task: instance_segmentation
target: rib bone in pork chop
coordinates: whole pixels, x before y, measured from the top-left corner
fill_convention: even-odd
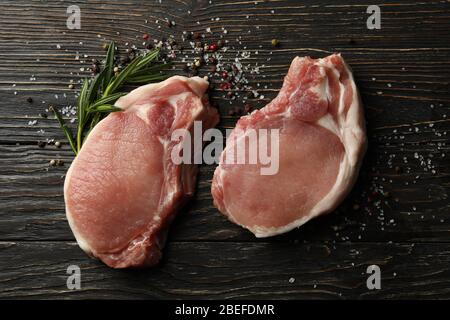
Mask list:
[[[267,237],[283,233],[300,226],[318,215],[332,211],[343,199],[352,187],[356,179],[366,146],[366,141],[363,110],[355,83],[351,72],[341,56],[335,54],[322,59],[302,58],[298,57],[293,60],[281,90],[276,98],[262,109],[241,118],[227,140],[227,144],[214,175],[212,189],[215,205],[232,221],[248,229],[258,237]],[[279,129],[279,158],[278,173],[270,175],[261,175],[261,161],[254,164],[237,164],[227,163],[225,153],[231,149],[238,150],[246,147],[245,138],[250,129]]]
[[[164,244],[168,225],[178,210],[194,192],[197,170],[196,166],[187,164],[175,165],[171,160],[171,151],[178,142],[171,141],[171,133],[178,128],[192,130],[193,121],[202,121],[203,128],[207,129],[216,125],[219,117],[216,109],[209,107],[205,93],[208,87],[208,82],[200,78],[173,77],[163,82],[140,87],[118,100],[115,105],[125,111],[110,114],[93,129],[68,171],[64,188],[67,218],[79,245],[87,253],[100,259],[108,265],[115,268],[138,267],[154,265],[159,261]]]

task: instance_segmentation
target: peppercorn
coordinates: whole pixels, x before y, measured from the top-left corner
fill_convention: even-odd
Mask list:
[[[217,44],[211,44],[208,49],[211,51],[215,52],[215,50],[216,52],[218,48]]]
[[[144,35],[143,33],[143,38],[144,40],[148,40],[150,37],[146,32]]]
[[[228,91],[227,94],[228,97],[231,97],[235,94],[231,91]]]
[[[37,142],[38,147],[43,148],[46,146],[46,142],[42,141],[38,141],[38,144]]]
[[[274,47],[278,47],[279,45],[279,40],[275,39],[272,39],[271,41],[271,45]]]
[[[153,49],[154,48],[154,44],[152,43],[147,43],[145,46],[146,49],[149,50]]]
[[[249,104],[246,104],[244,107],[244,111],[247,113],[249,113],[253,110],[253,106]]]
[[[197,68],[201,67],[202,63],[200,59],[197,59],[196,61],[195,59],[194,66]]]
[[[211,57],[208,58],[208,61],[212,64],[217,64],[217,62],[218,62],[216,58],[211,56]]]
[[[58,148],[62,147],[61,146],[61,142],[57,141],[53,144]]]
[[[201,34],[198,32],[194,32],[193,37],[194,35],[194,39],[200,39],[201,38]]]
[[[96,64],[92,64],[91,67],[92,72],[95,74],[99,72],[99,66]]]
[[[199,41],[198,40],[195,44],[196,49],[197,48],[201,48],[202,47],[202,43]]]
[[[55,166],[56,164],[56,160],[52,159],[51,161],[50,159],[49,165],[51,166]]]
[[[40,113],[39,116],[43,118],[47,118],[48,117],[46,113]]]
[[[122,64],[126,64],[130,62],[130,58],[127,54],[126,56],[121,57],[120,61]]]
[[[189,40],[193,39],[192,38],[192,34],[191,33],[187,33],[186,35],[186,39]]]
[[[62,160],[58,160],[60,159],[56,160],[56,165],[59,166],[63,166],[64,165],[64,161]]]
[[[251,99],[254,98],[254,93],[252,91],[248,91],[246,95],[247,97],[247,98]]]
[[[218,48],[222,48],[223,46],[223,41],[222,40],[218,40],[217,42],[217,46]]]
[[[102,49],[106,51],[107,49],[108,51],[109,45],[108,43],[107,43],[103,43],[102,45]]]
[[[231,85],[230,83],[226,82],[227,83],[222,83],[220,86],[221,89],[223,90],[230,89]]]
[[[73,84],[69,84],[68,87],[69,89],[73,89],[74,87],[74,85]]]
[[[28,97],[27,100],[28,103],[32,103],[33,101],[34,100],[30,97]]]

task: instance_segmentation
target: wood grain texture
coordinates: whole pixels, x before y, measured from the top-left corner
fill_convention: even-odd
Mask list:
[[[320,1],[243,1],[134,1],[0,1],[0,242],[0,298],[75,298],[332,298],[448,298],[450,223],[450,163],[449,159],[450,99],[450,1],[386,1],[380,5],[382,13],[382,30],[366,30],[367,5],[355,0],[336,3]],[[76,90],[68,89],[71,79],[75,83],[90,74],[79,70],[89,66],[90,59],[103,57],[102,43],[115,39],[122,51],[128,42],[142,47],[142,33],[159,39],[173,34],[179,41],[183,31],[204,32],[210,26],[213,33],[205,35],[208,41],[217,41],[221,35],[230,41],[230,49],[223,55],[230,60],[244,47],[252,53],[247,63],[261,66],[261,74],[248,75],[249,83],[263,95],[265,99],[250,99],[254,107],[261,107],[275,97],[292,58],[299,54],[320,57],[340,51],[352,68],[365,105],[369,142],[369,149],[357,184],[352,193],[334,213],[317,219],[288,234],[259,241],[246,231],[229,222],[213,207],[210,188],[214,166],[201,166],[197,195],[173,223],[163,264],[146,271],[115,271],[87,258],[76,245],[65,218],[62,186],[65,173],[73,157],[68,146],[39,148],[36,142],[48,139],[64,140],[55,119],[43,119],[38,115],[51,105],[60,107],[76,104]],[[227,115],[230,108],[243,105],[242,99],[231,101],[218,89],[211,94],[222,116],[220,129],[231,128],[239,117]],[[371,263],[379,263],[385,276],[382,291],[368,291],[365,286],[365,268]],[[83,291],[69,292],[65,287],[66,269],[69,264],[81,265],[84,279]],[[67,30],[66,25],[66,7],[71,4],[79,4],[82,14],[82,30]],[[47,167],[50,159],[63,159],[64,167]],[[174,74],[183,74],[180,54],[176,60]],[[170,29],[160,21],[167,18],[177,24]],[[280,40],[280,48],[271,48],[272,37]],[[297,279],[292,285],[287,281],[290,277]],[[355,256],[352,249],[362,253]],[[225,37],[222,28],[228,31]]]
[[[351,243],[331,244],[302,244],[268,243],[251,244],[236,242],[232,244],[217,242],[172,242],[167,245],[165,258],[159,266],[145,270],[113,270],[96,261],[87,259],[74,242],[1,242],[0,247],[0,283],[6,288],[0,292],[0,298],[89,298],[104,299],[108,298],[211,299],[293,299],[330,298],[337,299],[354,298],[449,298],[450,270],[450,248],[448,244]],[[368,291],[366,285],[366,268],[373,263],[382,268],[382,290]],[[78,265],[81,269],[81,290],[68,290],[66,286],[68,265]]]

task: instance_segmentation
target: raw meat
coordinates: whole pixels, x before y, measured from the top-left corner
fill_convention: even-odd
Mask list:
[[[227,144],[213,178],[212,193],[215,205],[232,221],[248,229],[258,237],[266,237],[284,233],[302,225],[312,218],[334,210],[351,189],[356,179],[366,146],[365,128],[362,105],[351,72],[340,55],[335,54],[322,59],[312,59],[308,57],[298,57],[293,60],[281,90],[276,98],[262,109],[241,118],[227,140]],[[225,155],[227,151],[245,148],[246,137],[250,129],[279,129],[279,165],[277,174],[261,175],[262,162],[258,160],[256,164],[239,164],[227,163]]]
[[[189,78],[176,76],[157,84],[151,84],[140,87],[118,100],[115,105],[125,111],[110,114],[97,125],[89,135],[81,150],[68,171],[64,188],[67,218],[78,243],[81,248],[90,255],[99,258],[110,267],[119,268],[152,266],[160,260],[168,226],[178,210],[194,192],[197,170],[196,165],[183,164],[175,165],[171,160],[171,151],[179,143],[171,140],[171,133],[176,129],[192,129],[194,121],[202,121],[204,129],[215,126],[219,119],[217,110],[209,106],[205,92],[208,87],[208,82],[199,77]]]

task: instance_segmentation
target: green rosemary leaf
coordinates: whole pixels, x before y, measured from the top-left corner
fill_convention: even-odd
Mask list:
[[[147,74],[147,75],[136,76],[130,77],[127,81],[128,83],[133,84],[138,84],[149,83],[157,81],[165,80],[167,77],[167,75],[162,75],[164,74],[158,75]]]
[[[90,80],[86,79],[83,81],[83,85],[79,96],[78,107],[78,117],[77,140],[77,151],[79,151],[81,147],[82,141],[82,137],[87,116],[87,111],[89,103],[87,100],[88,92],[90,85],[89,86],[89,81]]]
[[[142,59],[142,57],[137,57],[124,69],[115,77],[111,80],[111,82],[107,87],[103,94],[103,97],[107,96],[113,93],[126,82],[128,76],[130,75],[137,70],[137,66]]]
[[[139,70],[132,74],[132,77],[144,75],[153,74],[153,75],[156,74],[160,73],[165,70],[169,68],[172,64],[173,63],[165,63],[163,64],[156,64],[152,66]]]
[[[90,109],[91,112],[96,112],[103,113],[110,112],[123,111],[123,109],[119,108],[109,104],[102,104],[104,105],[99,105],[95,107]]]
[[[84,78],[82,87],[79,95],[78,106],[78,119],[79,123],[84,121],[86,113],[87,106],[89,105],[87,98],[89,86],[89,80]]]
[[[65,123],[61,115],[57,109],[52,106],[48,109],[54,113],[56,118],[59,123],[60,126],[67,138],[71,147],[75,154],[76,155],[77,154],[77,150],[73,136],[73,135],[70,129]]]
[[[103,97],[99,99],[89,107],[90,111],[94,108],[101,105],[106,104],[110,104],[114,102],[119,98],[127,94],[128,93],[120,92],[119,93],[115,93],[105,97]]]
[[[93,103],[98,98],[100,89],[103,81],[106,75],[106,69],[104,69],[99,73],[97,74],[91,82],[88,93],[87,97],[87,101],[89,101],[89,105]]]
[[[137,64],[137,68],[140,69],[144,68],[146,66],[157,58],[159,55],[160,50],[158,49],[154,49],[145,55],[143,59]]]
[[[105,73],[103,81],[102,91],[104,92],[108,86],[113,76],[114,67],[115,53],[115,45],[114,41],[112,41],[109,46],[108,51],[106,57],[105,65],[104,69]]]

